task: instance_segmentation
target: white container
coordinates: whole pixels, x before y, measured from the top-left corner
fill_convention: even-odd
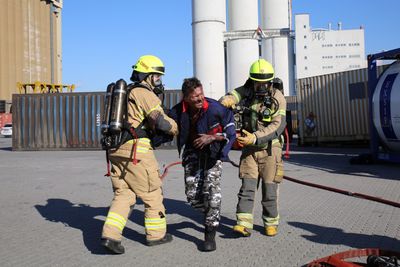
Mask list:
[[[380,77],[374,92],[372,103],[373,122],[380,138],[387,148],[392,151],[400,151],[400,61],[397,61],[390,66]]]

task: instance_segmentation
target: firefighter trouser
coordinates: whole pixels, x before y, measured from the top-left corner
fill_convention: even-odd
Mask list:
[[[131,208],[136,202],[137,197],[141,198],[144,204],[145,228],[147,240],[155,240],[163,238],[166,232],[166,226],[165,209],[163,203],[163,198],[160,179],[158,169],[158,164],[152,151],[148,151],[146,154],[140,155],[140,160],[135,166],[130,159],[124,157],[110,156],[110,160],[112,164],[111,175],[111,179],[114,192],[114,197],[111,204],[103,229],[102,237],[119,241],[122,237],[122,232],[126,224]]]
[[[203,155],[191,149],[186,149],[183,154],[184,177],[185,181],[185,191],[188,203],[197,210],[204,212],[205,216],[205,226],[217,227],[219,225],[221,204],[221,189],[220,182],[222,171],[222,162],[219,160],[208,159],[206,154]]]
[[[242,185],[238,194],[237,217],[237,224],[242,225],[249,229],[253,229],[253,212],[255,195],[260,181],[262,185],[262,200],[261,202],[263,209],[262,219],[263,217],[264,226],[275,225],[279,225],[278,200],[279,184],[282,180],[283,176],[283,172],[282,151],[281,147],[273,146],[271,150],[271,155],[268,155],[268,151],[255,148],[244,148],[242,154],[240,161],[239,176],[242,180]]]

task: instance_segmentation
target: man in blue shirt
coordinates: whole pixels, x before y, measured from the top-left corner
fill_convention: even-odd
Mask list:
[[[184,146],[182,157],[184,169],[185,187],[185,192],[189,203],[196,209],[203,211],[205,215],[205,240],[203,251],[213,251],[216,249],[215,236],[220,219],[221,197],[221,191],[220,182],[222,170],[222,161],[229,161],[228,153],[236,137],[236,134],[232,111],[224,107],[217,101],[204,96],[202,84],[197,78],[193,77],[184,80],[182,87],[183,100],[172,108],[169,116],[177,122],[179,130],[177,141],[179,154]]]

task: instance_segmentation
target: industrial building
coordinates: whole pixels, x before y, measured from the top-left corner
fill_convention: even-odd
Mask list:
[[[37,82],[51,84],[56,84],[61,83],[62,79],[61,25],[61,20],[62,0],[49,0],[45,1],[31,0],[2,0],[0,4],[0,100],[4,100],[10,103],[13,93],[17,93],[17,83],[34,85]]]
[[[307,14],[300,14],[295,16],[295,35],[296,79],[300,79],[315,76],[359,69],[366,67],[367,63],[365,56],[364,33],[364,28],[347,30],[342,29],[342,24],[339,22],[337,30],[333,30],[330,23],[328,29],[312,29],[310,25],[310,16]]]

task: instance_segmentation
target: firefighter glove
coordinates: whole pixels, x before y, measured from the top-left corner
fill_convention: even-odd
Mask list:
[[[255,144],[256,138],[256,136],[254,134],[247,131],[243,129],[242,131],[243,135],[243,136],[236,137],[240,145],[244,146],[251,145]]]
[[[235,101],[234,97],[231,95],[227,95],[225,96],[220,99],[220,103],[227,108],[231,108],[236,104]]]

